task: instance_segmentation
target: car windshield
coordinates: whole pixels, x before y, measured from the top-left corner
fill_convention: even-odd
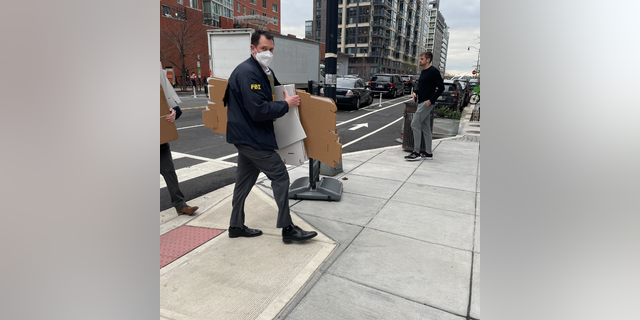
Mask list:
[[[339,78],[338,77],[336,86],[338,87],[345,88],[354,88],[356,80],[357,79]]]
[[[391,80],[389,76],[373,76],[371,80],[372,81],[386,82],[390,82]]]
[[[466,83],[464,82],[460,82],[461,85],[464,90],[466,87]]]
[[[406,81],[410,81],[411,79],[411,77],[407,76],[402,76],[402,80]]]
[[[445,91],[457,91],[456,85],[454,84],[445,84]]]

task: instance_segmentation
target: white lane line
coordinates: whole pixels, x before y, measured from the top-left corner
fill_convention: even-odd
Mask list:
[[[376,133],[384,129],[401,120],[405,118],[403,117],[401,117],[396,120],[374,131],[359,138],[348,143],[343,145],[342,148],[344,148],[367,137]]]
[[[183,127],[177,128],[177,130],[188,129],[190,128],[201,127],[205,125],[203,124],[199,125],[195,125],[193,126]]]
[[[233,154],[232,154],[218,158],[214,159],[216,160],[223,161],[237,156],[238,154],[239,153],[235,153]]]
[[[335,126],[337,127],[345,124],[359,119],[370,115],[383,110],[389,108],[399,105],[405,102],[410,100],[409,98],[408,100],[402,101],[398,103],[370,112],[361,116],[345,121],[338,124]]]
[[[179,182],[183,182],[203,176],[207,174],[238,166],[234,163],[226,162],[221,162],[210,160],[205,162],[182,168],[175,170]],[[166,187],[166,183],[162,176],[160,176],[160,189]]]
[[[175,158],[187,157],[204,161],[214,161],[218,159],[215,159],[203,157],[202,157],[194,155],[181,153],[179,152],[171,151],[172,155],[172,158],[177,159]]]

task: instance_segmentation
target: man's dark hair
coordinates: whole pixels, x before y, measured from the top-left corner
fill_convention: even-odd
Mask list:
[[[267,40],[269,40],[273,41],[273,36],[270,32],[262,30],[258,30],[254,32],[251,37],[251,44],[255,46],[256,47],[258,46],[261,36],[263,36],[264,35]]]
[[[433,60],[433,54],[429,51],[425,51],[420,54],[420,56],[425,57],[425,59],[429,59],[430,64]]]

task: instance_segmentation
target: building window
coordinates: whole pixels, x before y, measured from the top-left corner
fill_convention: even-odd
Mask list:
[[[191,7],[195,9],[198,9],[198,0],[191,0]]]
[[[237,11],[240,12],[241,12],[241,6],[239,2],[237,4]]]
[[[183,0],[177,0],[178,4],[182,5],[183,4]]]
[[[243,15],[246,15],[246,6],[243,5]]]
[[[265,13],[263,13],[263,16],[267,17],[267,14]]]
[[[273,4],[272,10],[274,11],[272,12],[278,12],[278,6],[277,4]]]
[[[267,0],[263,0],[263,8],[265,8],[266,10],[267,6]]]
[[[258,4],[257,3],[257,0],[250,0],[250,3],[254,5]]]
[[[276,16],[273,17],[274,21],[274,25],[278,25],[278,17]]]
[[[250,15],[256,15],[256,10],[254,9],[250,9]]]
[[[170,7],[165,5],[160,6],[162,7],[162,15],[164,16],[171,17],[170,11]]]

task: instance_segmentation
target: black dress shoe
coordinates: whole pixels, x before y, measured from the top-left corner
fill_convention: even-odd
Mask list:
[[[290,243],[293,241],[304,241],[312,238],[317,236],[317,232],[313,231],[305,231],[298,227],[299,226],[292,225],[291,228],[287,227],[288,228],[283,228],[282,235],[284,243]],[[287,231],[287,229],[291,229],[292,230]]]
[[[244,227],[230,227],[228,231],[229,235],[230,238],[243,237],[253,237],[258,236],[262,234],[262,231],[258,229],[251,229],[246,226],[242,226]]]

